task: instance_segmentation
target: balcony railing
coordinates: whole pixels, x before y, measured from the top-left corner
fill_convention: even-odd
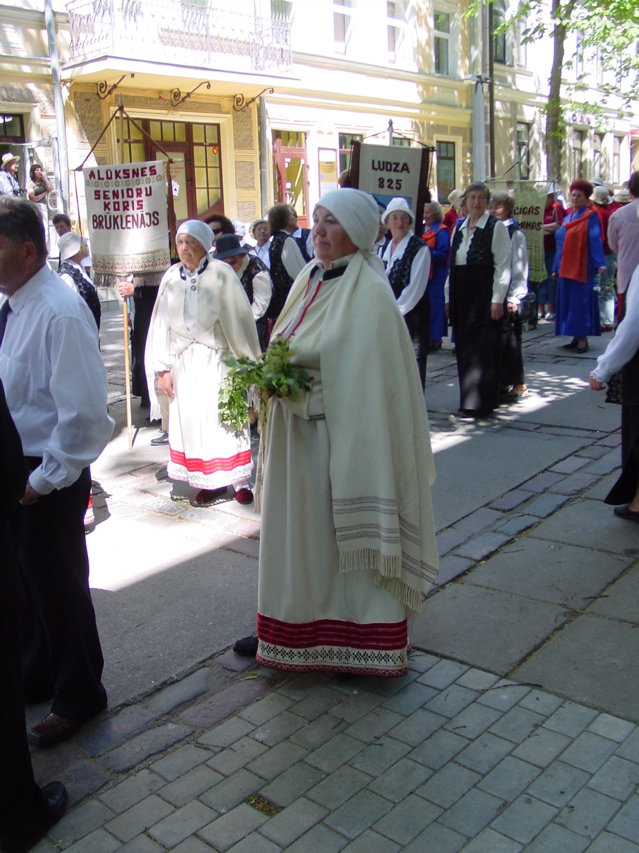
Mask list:
[[[207,0],[89,0],[72,0],[67,4],[71,37],[69,61],[74,62],[109,56],[240,72],[290,73],[292,58],[289,23],[264,19],[213,7]]]

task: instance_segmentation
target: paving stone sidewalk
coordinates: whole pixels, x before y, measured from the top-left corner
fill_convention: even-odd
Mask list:
[[[412,652],[407,678],[340,680],[328,675],[289,676],[263,669],[229,651],[181,681],[84,730],[76,742],[36,756],[37,769],[66,780],[75,798],[92,785],[95,793],[67,815],[35,849],[39,853],[55,849],[78,853],[137,853],[227,851],[231,853],[334,853],[391,853],[402,850],[411,853],[517,853],[524,850],[540,853],[630,853],[639,851],[639,729],[635,724],[489,673],[420,652]],[[76,762],[71,778],[60,770]]]
[[[433,444],[488,439],[499,432],[501,447],[518,435],[544,446],[551,459],[533,476],[522,478],[440,525],[437,539],[443,564],[424,635],[416,623],[408,678],[340,680],[328,675],[293,676],[260,668],[228,651],[192,666],[153,692],[149,686],[84,729],[73,741],[33,757],[39,783],[61,778],[70,789],[71,811],[35,850],[146,853],[154,851],[259,853],[348,851],[352,853],[503,851],[639,853],[639,737],[633,705],[633,663],[620,656],[615,677],[630,684],[621,703],[598,672],[611,667],[579,628],[600,622],[607,633],[596,638],[626,648],[636,625],[637,548],[629,525],[600,532],[600,503],[618,463],[618,431],[610,426],[566,426],[566,416],[544,422],[534,411],[502,410],[492,421],[463,424],[450,415],[446,388],[454,382],[454,361],[444,353],[429,361],[429,380],[442,403],[430,408]],[[204,544],[255,564],[260,519],[231,502],[207,510],[192,508],[163,476],[162,452],[143,447],[137,467],[119,458],[96,497],[96,515],[100,523],[141,520],[159,536]],[[549,377],[547,395],[568,395],[575,360],[548,353],[555,344],[542,335],[535,339],[526,361],[560,365],[559,378]],[[114,410],[123,403],[117,338],[102,342]],[[564,681],[582,666],[585,681],[602,681],[596,701],[579,702]],[[486,621],[486,634],[476,633],[482,614],[509,615],[499,632]],[[538,684],[553,668],[549,655],[558,645],[555,681],[545,690]],[[486,492],[495,459],[486,465]],[[584,648],[583,660],[575,661],[574,648]],[[529,563],[542,571],[525,573]],[[541,625],[539,613],[553,617]]]

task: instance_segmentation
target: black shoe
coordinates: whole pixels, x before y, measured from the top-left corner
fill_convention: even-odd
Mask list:
[[[151,440],[151,446],[161,446],[169,444],[169,437],[167,431],[161,431],[161,435],[158,437]]]
[[[614,508],[614,514],[619,517],[628,520],[632,520],[639,523],[639,511],[632,511],[628,504],[622,506],[618,506]]]
[[[570,343],[562,345],[564,349],[576,349],[578,346],[578,338],[574,337],[571,341]]]
[[[240,655],[248,657],[255,657],[258,649],[258,638],[255,636],[250,636],[248,637],[242,638],[236,641],[233,646],[233,651]]]
[[[27,832],[22,834],[20,838],[2,837],[0,841],[0,847],[4,853],[26,853],[34,847],[61,818],[65,811],[67,803],[67,791],[61,782],[55,781],[41,789],[44,799],[44,809],[42,815],[34,821],[31,829]]]

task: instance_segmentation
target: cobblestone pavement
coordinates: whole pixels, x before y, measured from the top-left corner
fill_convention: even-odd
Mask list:
[[[120,850],[128,853],[230,851],[234,853],[333,853],[390,853],[402,850],[412,853],[515,853],[522,850],[544,853],[639,853],[639,736],[636,707],[627,712],[613,696],[576,702],[569,685],[543,690],[539,673],[524,677],[540,646],[550,644],[611,598],[614,585],[630,578],[638,552],[626,528],[603,547],[595,570],[581,564],[579,577],[560,575],[569,549],[591,550],[593,519],[584,511],[601,492],[618,462],[618,434],[614,428],[570,428],[514,416],[507,410],[488,422],[461,423],[436,403],[430,409],[434,446],[508,430],[536,434],[553,453],[547,468],[499,492],[482,506],[438,527],[442,569],[432,606],[452,595],[477,595],[479,603],[456,604],[462,626],[444,618],[441,637],[424,636],[421,625],[415,625],[409,675],[402,679],[338,679],[329,675],[293,676],[265,669],[226,650],[178,673],[86,726],[72,742],[33,756],[38,781],[64,780],[73,807],[36,850],[99,853]],[[205,510],[193,507],[166,479],[159,453],[100,480],[104,491],[96,495],[97,516],[153,520],[163,532],[256,561],[259,517],[230,502]],[[547,586],[519,589],[505,644],[496,622],[483,638],[474,634],[486,593],[503,595],[498,606],[508,613],[503,577],[516,571],[518,557],[508,553],[541,544],[549,575]],[[103,350],[109,369],[111,406],[121,406],[123,379],[118,364],[117,323],[108,316]],[[454,379],[454,361],[443,352],[429,364],[429,383],[442,389]],[[627,615],[600,612],[600,620],[632,630],[637,624],[635,591],[626,589]],[[548,362],[544,335],[529,340],[528,363]],[[493,561],[506,560],[508,573],[486,580]],[[621,661],[621,677],[632,682],[637,660]],[[561,398],[566,380],[554,385],[550,376],[546,392]],[[568,514],[578,506],[580,523],[572,530]],[[555,355],[554,361],[570,370],[571,360]],[[562,531],[543,532],[555,519]],[[568,678],[571,660],[558,669]],[[592,671],[601,663],[591,649]]]
[[[281,677],[228,652],[180,681],[84,730],[73,744],[42,755],[53,775],[63,770],[70,751],[84,756],[71,779],[62,774],[76,798],[92,787],[96,792],[68,814],[36,849],[40,853],[56,848],[75,853],[126,853],[230,851],[237,853],[274,853],[278,851],[372,853],[453,853],[458,850],[513,853],[518,851],[620,853],[639,850],[639,731],[635,724],[472,667],[413,651],[408,677],[399,680],[360,679],[344,682],[328,676]]]

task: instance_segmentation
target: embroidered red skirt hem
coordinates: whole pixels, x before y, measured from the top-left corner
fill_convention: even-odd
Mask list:
[[[371,623],[361,624],[331,619],[325,619],[304,623],[288,623],[258,613],[257,627],[259,640],[256,660],[260,665],[291,672],[327,672],[388,677],[399,677],[407,675],[407,620],[391,623]]]

